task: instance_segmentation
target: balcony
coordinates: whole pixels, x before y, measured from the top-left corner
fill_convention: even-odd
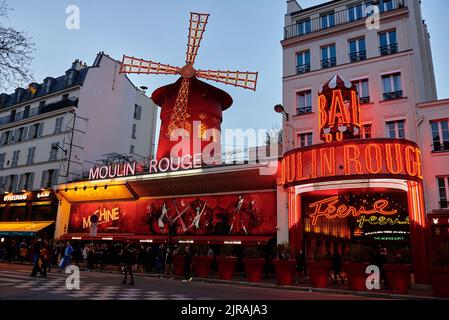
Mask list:
[[[313,113],[312,112],[312,106],[306,106],[308,107],[303,107],[297,108],[297,112],[296,115],[299,116],[309,114]]]
[[[449,141],[443,141],[443,143],[435,141],[433,145],[433,152],[449,152]]]
[[[399,91],[384,93],[383,96],[384,101],[389,101],[403,98],[403,91],[401,90]]]
[[[326,69],[334,67],[337,65],[336,60],[336,58],[329,58],[331,59],[321,60],[321,65],[322,69]]]
[[[310,63],[308,64],[301,65],[296,67],[297,75],[299,75],[310,72],[311,70]]]
[[[370,96],[365,96],[367,97],[360,97],[359,100],[361,105],[365,104],[369,104],[370,102]]]
[[[350,63],[353,63],[363,61],[367,59],[367,53],[365,49],[364,51],[354,52],[349,54],[349,59]]]
[[[396,43],[394,44],[388,45],[379,47],[380,52],[381,56],[385,56],[397,53],[398,51],[398,44]]]
[[[35,107],[26,112],[17,112],[14,116],[10,115],[0,118],[0,126],[9,124],[26,119],[39,115],[55,111],[61,109],[69,107],[76,107],[78,104],[78,99],[74,100],[66,99],[54,103],[41,106]]]
[[[334,11],[332,22],[331,24],[322,22],[322,16],[309,19],[305,17],[300,21],[298,21],[294,24],[284,27],[284,40],[285,40],[297,37],[303,37],[310,34],[324,30],[330,30],[343,25],[366,19],[369,15],[366,14],[364,8],[361,8],[360,13],[354,13],[354,9],[346,9],[338,11]],[[392,0],[390,4],[381,6],[380,9],[381,14],[397,10],[405,7],[403,0]]]

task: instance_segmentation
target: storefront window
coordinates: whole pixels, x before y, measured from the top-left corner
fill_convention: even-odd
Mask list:
[[[52,209],[52,205],[34,205],[32,211],[32,220],[35,221],[54,221],[56,217],[56,215]]]
[[[28,221],[27,207],[25,206],[11,206],[10,209],[10,221]]]

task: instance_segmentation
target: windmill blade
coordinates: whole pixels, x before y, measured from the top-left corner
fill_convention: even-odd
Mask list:
[[[120,73],[133,74],[180,74],[180,68],[172,66],[167,64],[163,64],[147,60],[140,59],[124,55],[123,58],[120,70]]]
[[[215,81],[240,87],[247,89],[256,90],[256,88],[258,73],[256,72],[223,71],[215,70],[199,70],[195,73],[197,77]]]
[[[186,65],[193,65],[195,61],[197,54],[203,35],[208,20],[209,14],[196,13],[192,12],[191,13],[188,40],[186,56]]]

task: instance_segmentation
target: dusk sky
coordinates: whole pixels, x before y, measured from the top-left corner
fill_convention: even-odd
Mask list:
[[[256,92],[207,81],[228,92],[234,98],[234,104],[224,115],[223,128],[269,128],[281,123],[281,117],[273,112],[273,105],[281,103],[282,53],[280,42],[283,36],[284,15],[286,11],[286,0],[140,0],[134,1],[78,0],[46,0],[40,1],[30,0],[6,1],[13,10],[5,23],[29,33],[36,45],[35,59],[31,67],[36,81],[41,82],[46,76],[60,76],[68,69],[72,61],[78,58],[91,65],[97,53],[101,50],[118,60],[125,54],[179,66],[184,66],[189,16],[191,11],[211,14],[196,62],[196,68],[226,70],[259,71],[259,80]],[[449,51],[449,41],[447,41],[446,14],[449,10],[449,1],[423,0],[423,14],[430,31],[439,99],[449,98],[449,83],[448,64],[446,56]],[[157,88],[175,81],[178,77],[161,75],[130,76],[135,85],[149,87],[148,95]],[[65,10],[68,5],[79,5],[81,21],[79,30],[68,30],[65,26],[66,15]],[[301,0],[300,5],[307,7],[324,2],[315,0]]]

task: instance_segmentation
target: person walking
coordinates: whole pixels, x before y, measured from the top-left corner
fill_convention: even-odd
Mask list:
[[[65,267],[70,265],[71,263],[72,258],[73,254],[73,248],[70,243],[69,240],[66,245],[66,247],[64,251],[64,255],[60,263],[59,264],[58,272],[61,272]]]
[[[332,257],[332,267],[334,275],[334,284],[337,284],[338,282],[338,276],[341,280],[342,284],[344,283],[344,279],[341,274],[342,266],[342,262],[341,255],[337,252],[339,251],[335,251]]]
[[[40,257],[41,244],[40,240],[39,240],[35,242],[33,246],[33,267],[32,271],[30,275],[32,277],[36,277],[38,272],[40,272],[40,265],[39,267]]]
[[[124,279],[121,284],[125,284],[127,283],[127,279],[128,273],[129,273],[131,281],[130,281],[129,285],[134,285],[133,270],[133,266],[135,263],[135,252],[131,244],[129,243],[128,243],[123,252],[124,272]]]
[[[173,279],[172,265],[172,261],[173,253],[171,248],[169,247],[168,246],[166,250],[165,263],[165,267],[164,276],[168,279],[170,280]]]
[[[191,281],[192,280],[191,271],[193,259],[193,256],[189,246],[186,246],[185,250],[184,263],[184,278],[183,282]]]

